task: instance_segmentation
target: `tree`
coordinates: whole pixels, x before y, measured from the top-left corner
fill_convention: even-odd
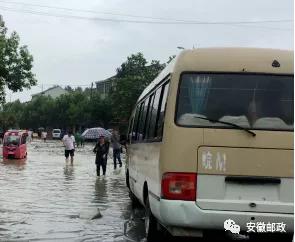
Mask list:
[[[5,87],[7,87],[14,92],[21,91],[25,88],[29,88],[37,83],[34,75],[31,71],[33,66],[33,57],[29,52],[27,46],[20,46],[19,43],[20,39],[17,33],[13,31],[10,36],[7,36],[7,29],[4,23],[0,18],[0,102],[5,103]]]
[[[127,58],[127,61],[122,64],[117,70],[117,74],[114,78],[116,85],[111,95],[113,110],[118,120],[116,121],[127,121],[136,102],[139,96],[144,89],[160,72],[165,66],[165,64],[160,64],[160,62],[153,59],[149,65],[147,61],[144,57],[142,53],[134,54]]]
[[[54,100],[49,96],[42,96],[42,95],[37,97],[33,100],[32,101],[25,104],[23,104],[22,111],[22,115],[18,120],[19,126],[22,128],[31,128],[36,129],[40,127],[49,127],[53,124],[55,123],[57,112],[56,114]]]
[[[139,96],[146,87],[159,73],[166,65],[154,60],[149,63],[144,57],[142,53],[130,55],[127,59],[117,70],[117,74],[114,79],[115,84],[110,95],[105,98],[101,98],[99,94],[90,88],[83,89],[78,87],[74,89],[69,86],[66,88],[69,92],[54,99],[50,97],[41,95],[26,103],[21,103],[18,101],[2,105],[2,112],[0,112],[0,125],[4,128],[12,127],[21,128],[31,128],[36,129],[40,127],[49,128],[61,128],[65,129],[70,128],[77,129],[89,127],[95,127],[99,126],[108,128],[110,124],[115,125],[123,131],[125,128],[131,112]]]
[[[4,111],[3,110],[0,114],[0,122],[1,128],[2,130],[6,130],[10,128],[17,128],[17,122],[15,114],[10,112]]]
[[[68,91],[69,92],[73,92],[74,90],[71,86],[67,85],[68,86],[65,86],[64,90]]]
[[[98,93],[94,93],[89,103],[89,109],[91,121],[91,125],[95,127],[99,126],[104,127],[108,127],[108,126],[111,121],[113,117],[112,106],[111,100],[109,98],[101,99]]]

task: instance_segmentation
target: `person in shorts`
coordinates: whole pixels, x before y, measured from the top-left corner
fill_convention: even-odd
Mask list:
[[[66,135],[65,134],[62,140],[65,147],[65,153],[66,161],[68,161],[69,155],[71,158],[71,162],[73,163],[74,158],[75,146],[75,138],[72,132],[73,131],[69,131]]]

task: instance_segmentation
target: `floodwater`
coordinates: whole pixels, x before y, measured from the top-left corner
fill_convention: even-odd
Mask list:
[[[142,218],[142,211],[132,211],[125,183],[125,167],[113,171],[113,162],[109,159],[106,177],[96,177],[93,149],[92,144],[76,150],[74,164],[66,163],[63,155],[64,151],[60,141],[49,141],[45,143],[38,141],[33,141],[28,147],[28,159],[20,161],[11,160],[5,161],[0,160],[0,241],[141,241],[144,233]],[[93,219],[100,211],[102,218]]]
[[[61,141],[49,141],[45,143],[40,141],[34,141],[28,145],[28,160],[6,160],[0,159],[0,241],[10,242],[39,241],[55,241],[68,242],[113,241],[123,242],[132,241],[145,241],[144,234],[144,209],[132,209],[125,183],[125,166],[114,171],[111,156],[108,162],[106,177],[96,177],[93,149],[93,144],[89,144],[82,148],[76,149],[74,163],[66,162],[64,156],[64,150]],[[175,239],[167,238],[172,241],[185,241],[181,238]]]

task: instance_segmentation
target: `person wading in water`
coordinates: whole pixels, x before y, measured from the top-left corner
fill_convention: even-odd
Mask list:
[[[117,168],[117,164],[116,160],[118,159],[118,160],[120,167],[122,167],[121,154],[121,146],[120,141],[119,143],[120,138],[119,134],[117,130],[114,130],[111,137],[111,142],[113,150],[113,154],[114,168],[115,169]]]
[[[107,156],[109,148],[109,143],[107,142],[105,142],[105,140],[104,136],[100,136],[98,141],[93,151],[95,154],[96,152],[96,160],[95,158],[97,176],[100,176],[100,166],[101,166],[103,171],[103,175],[105,176],[107,163]]]
[[[69,155],[71,158],[71,162],[72,164],[74,159],[75,145],[75,138],[72,131],[68,131],[68,133],[63,137],[62,141],[65,147],[65,153],[66,161],[68,161]]]

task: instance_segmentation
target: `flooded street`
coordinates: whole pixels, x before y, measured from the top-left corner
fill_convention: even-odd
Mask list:
[[[294,46],[294,0],[274,1],[261,0],[237,1],[229,0],[195,1],[145,0],[141,1],[63,0],[0,0],[0,242],[244,242],[294,242]]]
[[[135,233],[128,228],[131,211],[131,207],[124,177],[125,167],[113,171],[113,162],[109,159],[108,164],[107,177],[96,178],[93,149],[92,145],[86,145],[84,149],[78,148],[75,154],[75,160],[73,165],[65,162],[62,144],[58,141],[49,141],[45,143],[34,141],[28,147],[28,159],[24,161],[0,161],[0,241],[133,241],[139,241],[143,236],[143,224],[138,226]],[[102,218],[92,219],[98,213],[98,209],[102,215]],[[124,234],[129,232],[133,238],[128,238]]]
[[[60,141],[49,141],[45,143],[40,141],[34,141],[28,145],[28,160],[0,160],[0,241],[10,242],[15,241],[86,241],[145,241],[144,234],[144,209],[132,209],[125,182],[125,166],[114,171],[111,153],[109,158],[106,177],[96,177],[93,149],[93,144],[88,144],[83,148],[76,149],[74,164],[66,162],[64,156],[64,149]],[[168,239],[172,241],[185,241],[182,239]],[[192,239],[189,241],[204,241],[202,240]]]

